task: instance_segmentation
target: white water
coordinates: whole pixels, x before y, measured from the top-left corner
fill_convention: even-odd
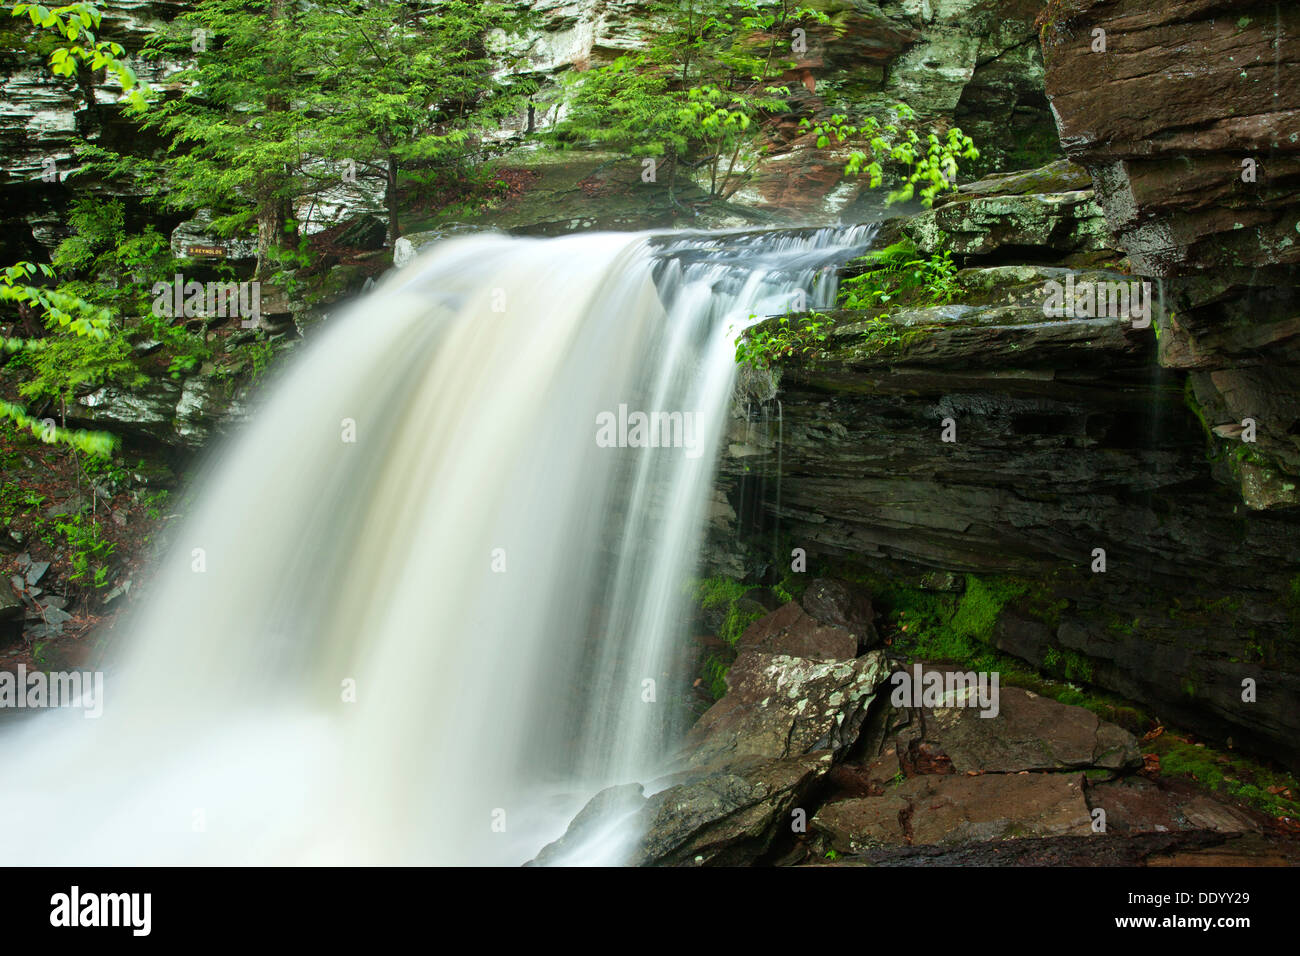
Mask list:
[[[827,266],[859,250],[863,229],[785,237],[593,234],[541,241],[484,236],[446,242],[405,267],[305,347],[239,438],[221,450],[128,632],[124,651],[108,672],[102,720],[65,710],[7,724],[0,735],[0,817],[11,823],[0,847],[1,863],[521,863],[556,836],[586,799],[604,784],[646,778],[679,732],[680,702],[693,661],[677,652],[685,579],[691,574],[734,377],[733,338],[753,315],[785,312],[796,289],[810,289],[809,307],[828,306],[835,289]],[[598,448],[596,416],[624,404],[631,410],[695,412],[700,424],[697,450]],[[583,848],[573,862],[616,862],[621,843]],[[345,419],[355,423],[355,442],[345,441]]]

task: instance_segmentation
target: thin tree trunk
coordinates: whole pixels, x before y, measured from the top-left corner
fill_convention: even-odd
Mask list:
[[[398,170],[398,162],[395,154],[389,153],[387,163],[386,188],[385,192],[389,221],[389,228],[388,233],[390,246],[394,245],[400,233],[399,220],[399,205],[397,176]]]

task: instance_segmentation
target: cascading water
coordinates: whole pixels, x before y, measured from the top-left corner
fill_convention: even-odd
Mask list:
[[[6,727],[0,741],[0,815],[27,825],[0,845],[3,863],[521,863],[556,836],[591,793],[610,783],[647,778],[679,732],[680,694],[692,675],[677,650],[685,580],[692,571],[734,377],[733,336],[755,316],[786,312],[805,290],[809,308],[825,308],[834,299],[834,267],[866,246],[865,227],[780,234],[588,234],[545,241],[482,235],[443,243],[393,275],[304,349],[237,440],[220,451],[129,629],[124,648],[108,670],[102,719],[60,710]],[[618,862],[617,840],[588,849],[572,862]],[[669,413],[653,420],[660,446],[648,448],[635,413]]]

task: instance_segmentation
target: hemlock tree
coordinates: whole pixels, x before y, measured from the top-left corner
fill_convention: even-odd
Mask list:
[[[514,32],[523,24],[519,13],[505,4],[486,0],[442,0],[433,4],[393,1],[325,0],[303,13],[302,40],[308,47],[313,78],[303,97],[303,107],[312,118],[306,148],[315,156],[327,158],[343,174],[381,181],[389,223],[389,240],[394,242],[400,232],[400,178],[426,170],[460,169],[469,158],[482,158],[478,143],[497,121],[520,110],[535,83],[511,84],[497,74],[504,66],[489,48],[491,39]]]
[[[194,65],[172,78],[184,88],[180,97],[162,103],[146,117],[145,124],[170,138],[168,155],[160,162],[161,176],[155,177],[154,196],[174,209],[210,208],[215,211],[214,228],[223,235],[256,230],[258,277],[267,274],[279,246],[296,244],[291,201],[304,190],[304,145],[310,134],[310,120],[293,102],[310,53],[299,32],[300,10],[288,0],[202,0],[196,9],[180,17],[147,44],[146,55],[194,59]]]

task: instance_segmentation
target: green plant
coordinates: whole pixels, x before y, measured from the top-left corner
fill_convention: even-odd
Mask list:
[[[758,370],[768,369],[775,360],[792,358],[814,352],[829,336],[834,323],[826,315],[816,312],[800,316],[789,314],[752,326],[738,338],[736,345],[736,360],[738,364],[747,364]]]
[[[593,141],[634,157],[664,159],[668,170],[667,194],[674,204],[679,171],[703,170],[697,177],[709,200],[726,200],[753,179],[763,149],[762,120],[787,110],[788,87],[774,85],[794,63],[783,55],[790,29],[799,22],[829,23],[828,13],[783,1],[778,5],[755,0],[649,0],[639,24],[646,38],[636,53],[622,55],[609,63],[571,74],[563,94],[568,111],[550,136],[561,147]]]
[[[940,192],[955,189],[961,159],[978,159],[979,152],[971,138],[954,126],[944,133],[931,129],[921,135],[913,125],[917,119],[915,112],[905,103],[897,103],[891,109],[892,118],[885,125],[871,115],[859,126],[848,123],[846,114],[835,114],[821,121],[801,120],[800,126],[814,134],[819,149],[857,139],[866,140],[866,149],[853,150],[844,169],[847,175],[868,174],[870,188],[878,188],[884,180],[884,162],[891,161],[903,166],[903,185],[887,194],[887,204],[918,198],[928,208]]]
[[[124,94],[128,109],[139,111],[145,108],[144,91],[130,65],[120,58],[125,54],[124,48],[115,42],[99,39],[95,33],[101,25],[101,13],[94,5],[80,2],[52,8],[33,3],[17,3],[10,12],[13,17],[28,17],[34,26],[50,31],[67,40],[72,45],[56,47],[50,54],[49,66],[54,75],[71,79],[83,68],[93,71],[104,70],[114,75]]]
[[[116,545],[104,538],[99,521],[77,513],[54,521],[55,530],[66,540],[69,551],[69,559],[73,572],[68,577],[68,581],[84,581],[88,574],[95,588],[102,588],[107,582],[107,559],[114,553]]]
[[[841,281],[839,296],[841,306],[848,309],[861,310],[885,307],[899,300],[918,305],[947,305],[962,292],[957,276],[958,270],[948,249],[934,253],[928,257],[920,256],[912,240],[903,239],[880,250],[869,252],[856,261],[871,266],[859,275]]]
[[[724,696],[727,690],[726,678],[730,665],[715,655],[708,655],[705,660],[702,667],[702,677],[714,700],[719,700]]]

